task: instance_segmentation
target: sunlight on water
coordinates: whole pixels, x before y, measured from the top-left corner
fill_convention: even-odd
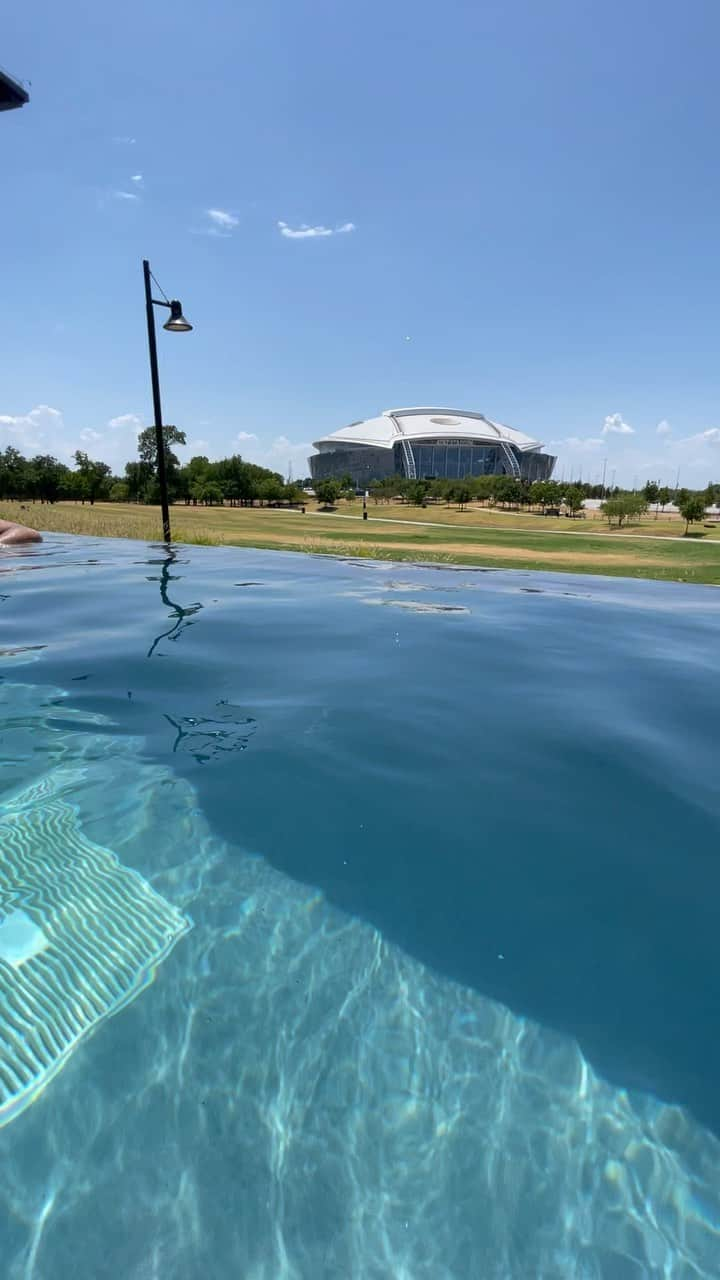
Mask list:
[[[116,736],[106,718],[72,711],[62,690],[7,683],[0,686],[6,758],[14,760],[13,794],[40,811],[73,802],[82,838],[110,850],[195,925],[160,967],[156,981],[79,1046],[29,1109],[0,1132],[0,1243],[8,1280],[74,1275],[129,1278],[243,1275],[254,1280],[304,1280],[309,1277],[550,1278],[715,1277],[720,1253],[720,1143],[681,1109],[612,1087],[597,1076],[575,1043],[431,972],[365,924],[332,908],[318,892],[277,873],[263,859],[217,841],[207,829],[191,784],[142,759],[142,740]]]
[[[36,786],[12,795],[0,808],[0,1064],[0,1126],[10,1121],[29,1105],[98,1022],[121,1009],[151,981],[156,967],[190,925],[188,921],[153,892],[141,877],[123,867],[112,854],[82,837],[72,806],[47,794],[38,799]]]

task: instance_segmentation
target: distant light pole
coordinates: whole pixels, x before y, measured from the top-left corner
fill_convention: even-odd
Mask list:
[[[605,489],[606,471],[608,458],[607,457],[603,459],[602,485],[602,498],[606,497],[605,493]]]
[[[170,317],[162,327],[169,332],[187,332],[192,330],[192,326],[184,317],[181,303],[177,300],[160,300],[152,297],[151,280],[158,284],[151,272],[149,260],[143,260],[143,268],[146,304],[148,339],[157,453],[157,471],[160,491],[164,542],[170,543],[171,537],[165,453],[157,355],[155,324],[153,306],[167,307],[170,311]]]

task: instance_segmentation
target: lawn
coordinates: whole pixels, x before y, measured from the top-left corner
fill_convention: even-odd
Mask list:
[[[424,509],[370,504],[368,521],[363,523],[360,503],[342,504],[337,513],[321,513],[308,505],[307,514],[274,509],[176,506],[171,509],[173,536],[177,542],[243,546],[394,560],[412,560],[512,568],[522,568],[720,584],[720,531],[698,528],[698,537],[681,538],[682,522],[650,518],[628,530],[610,532],[603,520],[553,520],[514,512],[506,515],[477,508],[463,512],[442,506]],[[98,504],[94,506],[66,503],[52,505],[0,503],[0,517],[27,523],[46,531],[159,541],[161,526],[159,509],[128,504]]]

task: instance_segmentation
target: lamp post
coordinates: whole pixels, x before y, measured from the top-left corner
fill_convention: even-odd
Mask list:
[[[21,108],[29,102],[29,94],[22,84],[0,68],[0,111],[16,109]]]
[[[187,332],[192,330],[192,326],[184,317],[181,304],[178,300],[160,300],[152,297],[151,282],[154,278],[151,273],[149,261],[143,259],[143,267],[148,335],[148,340],[157,453],[157,471],[160,490],[164,542],[170,543],[171,537],[165,454],[157,355],[154,307],[159,306],[170,309],[170,317],[162,327],[169,332]]]

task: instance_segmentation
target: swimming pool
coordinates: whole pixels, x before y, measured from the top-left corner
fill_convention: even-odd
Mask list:
[[[101,856],[172,914],[167,951],[148,941],[141,981],[115,1017],[103,1016],[29,1105],[0,1128],[0,1251],[8,1278],[250,1277],[254,1280],[342,1278],[717,1277],[720,1252],[720,1141],[717,930],[719,809],[716,760],[720,597],[711,587],[331,560],[229,549],[163,547],[59,537],[0,559],[2,817],[45,854],[77,841],[79,865]],[[17,971],[0,963],[0,1008]]]

